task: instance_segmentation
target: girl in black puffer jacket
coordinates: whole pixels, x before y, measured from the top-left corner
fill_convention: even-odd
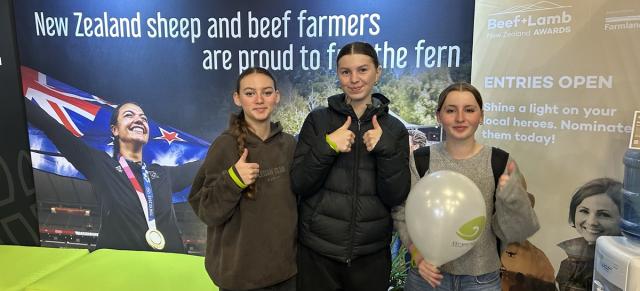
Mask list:
[[[408,134],[403,124],[388,113],[389,100],[381,94],[371,92],[382,72],[375,51],[368,43],[356,42],[347,45],[340,50],[337,59],[337,71],[343,93],[329,98],[329,106],[314,111],[307,116],[300,133],[291,173],[293,191],[299,196],[299,215],[298,290],[310,291],[315,290],[387,290],[391,265],[389,245],[391,240],[392,222],[389,210],[405,200],[410,188],[410,176],[408,166]]]

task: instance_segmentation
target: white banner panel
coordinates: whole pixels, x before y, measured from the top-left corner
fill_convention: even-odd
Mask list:
[[[567,254],[556,244],[582,235],[568,223],[571,198],[577,188],[594,178],[607,177],[621,181],[623,173],[622,157],[629,144],[633,114],[640,106],[640,2],[636,0],[618,1],[499,1],[481,0],[476,2],[472,74],[472,83],[478,87],[484,96],[485,121],[477,136],[485,143],[498,146],[510,152],[517,160],[527,179],[529,190],[536,198],[536,208],[542,228],[530,241],[544,251],[553,264],[556,272]],[[588,229],[596,235],[606,232],[603,227]]]

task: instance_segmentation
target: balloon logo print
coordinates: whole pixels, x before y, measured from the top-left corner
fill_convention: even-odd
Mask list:
[[[478,238],[482,233],[484,229],[486,219],[485,216],[479,216],[469,221],[464,224],[457,230],[456,234],[461,238],[467,241],[472,241]]]

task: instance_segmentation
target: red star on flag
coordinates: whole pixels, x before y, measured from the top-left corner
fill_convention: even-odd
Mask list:
[[[158,127],[161,132],[162,136],[156,137],[153,139],[162,139],[166,140],[169,144],[169,145],[174,141],[182,141],[182,142],[186,141],[179,137],[177,132],[170,132],[160,127]]]

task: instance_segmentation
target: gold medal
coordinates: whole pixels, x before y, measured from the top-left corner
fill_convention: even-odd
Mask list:
[[[165,246],[165,240],[163,235],[159,230],[155,229],[149,229],[145,234],[145,238],[149,246],[156,250],[163,250]]]

